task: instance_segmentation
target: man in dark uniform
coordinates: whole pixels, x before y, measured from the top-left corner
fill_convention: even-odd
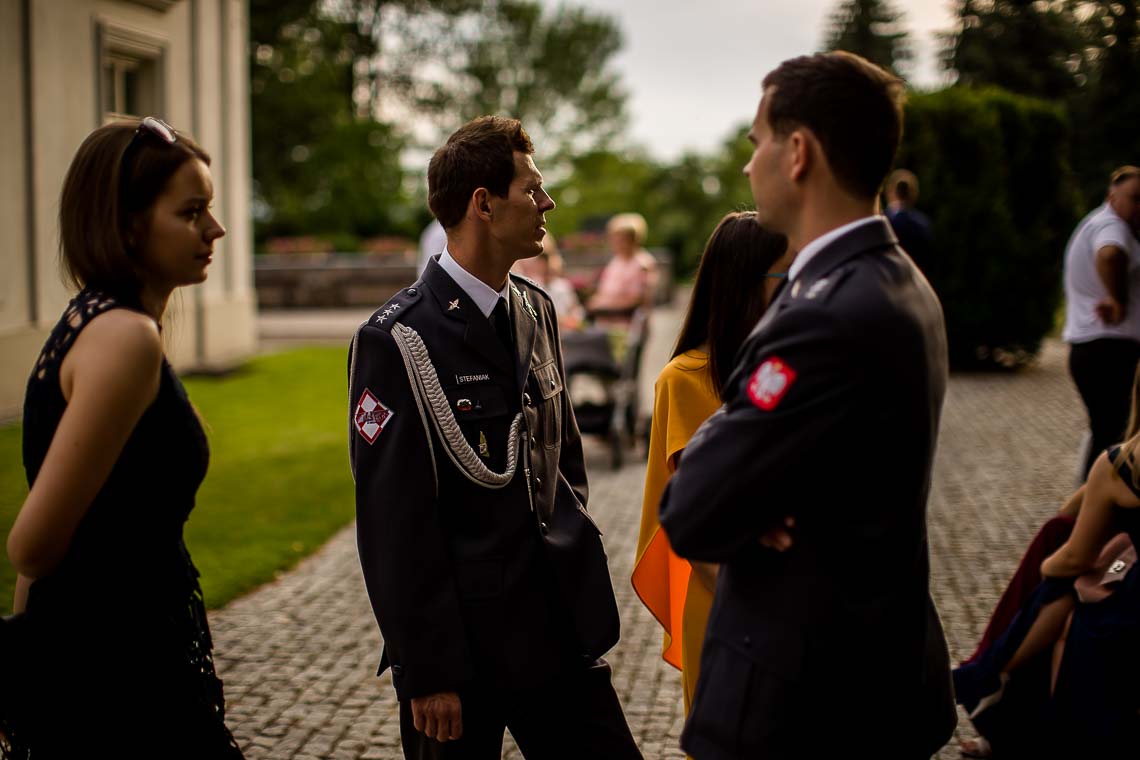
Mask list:
[[[820,758],[847,755],[854,744],[879,757],[927,758],[949,738],[956,722],[944,635],[928,589],[929,564],[924,513],[948,369],[943,314],[929,285],[898,247],[886,219],[876,214],[876,198],[900,139],[902,85],[895,77],[850,53],[830,53],[788,60],[765,78],[763,96],[749,137],[756,149],[746,168],[762,224],[789,237],[789,247],[798,251],[785,284],[744,345],[723,406],[693,436],[663,497],[660,520],[680,556],[723,564],[704,646],[694,705],[681,744],[697,760]],[[759,543],[763,533],[784,524],[791,519],[791,546],[780,552]],[[874,749],[861,743],[877,736]]]
[[[447,232],[447,248],[430,261],[420,281],[398,293],[357,331],[350,354],[350,451],[356,485],[359,555],[369,594],[385,644],[379,672],[389,666],[399,699],[403,748],[408,758],[499,758],[506,726],[527,758],[640,758],[601,656],[619,640],[619,619],[599,530],[586,510],[587,484],[580,436],[567,395],[555,311],[545,291],[508,271],[514,261],[541,253],[546,213],[555,207],[531,158],[532,144],[517,120],[483,116],[463,126],[435,153],[428,168],[429,206]]]

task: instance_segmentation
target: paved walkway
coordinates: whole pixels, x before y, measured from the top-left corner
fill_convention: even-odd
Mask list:
[[[361,760],[399,757],[397,706],[388,676],[373,676],[381,647],[357,564],[353,531],[349,526],[293,572],[212,614],[218,664],[225,682],[231,723],[249,758]],[[995,601],[1036,527],[1057,507],[1070,490],[1084,421],[1080,405],[1065,372],[1065,348],[1050,342],[1036,366],[1014,375],[958,374],[952,378],[945,410],[929,516],[934,595],[943,617],[955,661],[971,653]],[[592,487],[590,508],[604,532],[623,625],[622,640],[608,658],[614,666],[614,682],[646,759],[684,757],[676,748],[682,720],[679,674],[659,659],[660,628],[636,598],[628,582],[636,540],[644,465],[637,461],[611,472],[602,446],[588,448]],[[667,324],[677,324],[677,309],[659,315],[657,338],[646,357],[646,368],[660,367],[668,354]],[[851,736],[851,757],[867,757],[869,743],[890,741],[884,726],[869,726],[866,736]],[[940,760],[959,757],[949,746],[939,754]],[[503,757],[521,757],[508,740]]]

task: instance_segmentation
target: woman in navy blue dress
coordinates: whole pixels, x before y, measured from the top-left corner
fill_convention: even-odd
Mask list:
[[[954,672],[956,694],[984,741],[963,745],[968,755],[1003,757],[1101,757],[1123,752],[1128,757],[1140,756],[1140,573],[1130,561],[1117,560],[1116,537],[1124,533],[1136,547],[1140,542],[1140,373],[1133,389],[1132,417],[1124,442],[1109,448],[1096,459],[1087,481],[1062,510],[1061,520],[1074,511],[1077,517],[1066,540],[1040,563],[1040,581],[1002,632]],[[1059,530],[1068,530],[1056,517],[1035,539],[1035,544],[1054,541]],[[1110,594],[1097,593],[1097,579]],[[1034,568],[1022,567],[1019,576]]]

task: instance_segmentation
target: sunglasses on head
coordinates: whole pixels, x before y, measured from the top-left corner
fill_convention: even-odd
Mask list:
[[[132,137],[132,141],[137,140],[141,134],[148,133],[154,135],[168,144],[174,145],[177,141],[177,135],[174,129],[169,125],[157,117],[147,116],[141,120]]]

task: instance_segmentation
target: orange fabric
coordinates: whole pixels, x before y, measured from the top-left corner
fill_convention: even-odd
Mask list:
[[[631,580],[636,593],[665,629],[662,656],[667,662],[683,671],[686,711],[691,703],[699,666],[700,648],[713,596],[691,572],[690,563],[674,554],[658,520],[658,507],[667,483],[675,469],[676,459],[696,430],[721,405],[711,383],[706,352],[691,351],[674,358],[657,377],[643,504],[636,560]]]

